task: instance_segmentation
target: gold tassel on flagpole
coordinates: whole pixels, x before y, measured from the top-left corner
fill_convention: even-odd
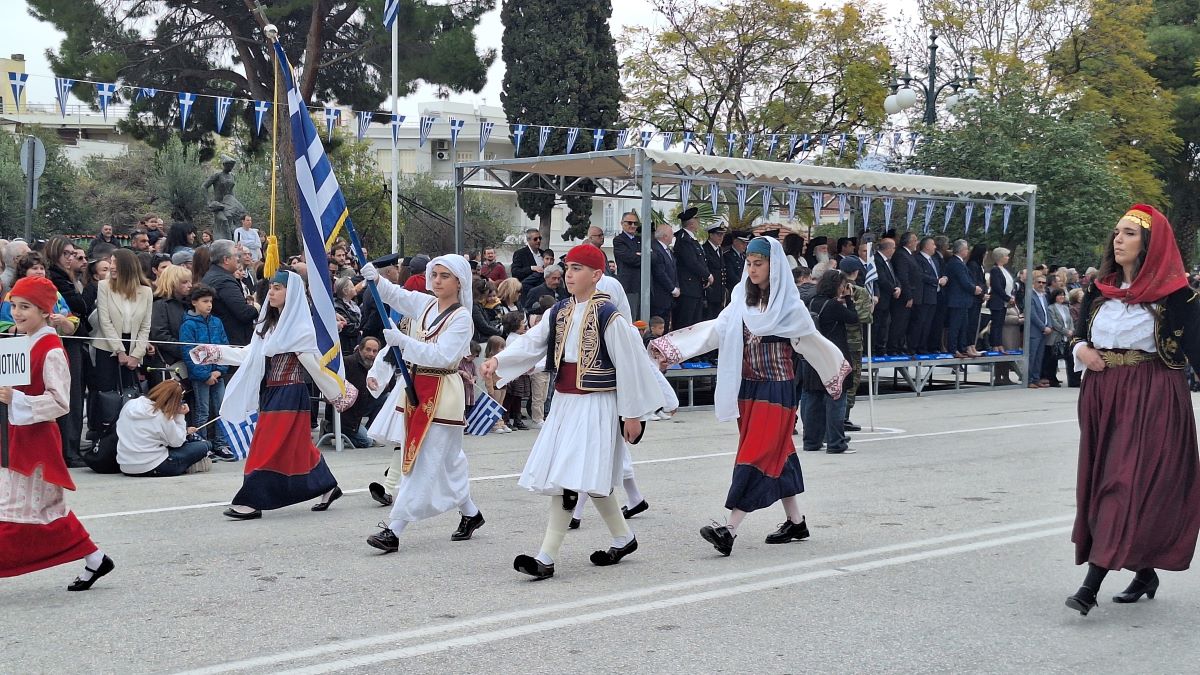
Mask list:
[[[272,139],[271,180],[269,215],[269,235],[267,239],[267,246],[264,258],[264,279],[271,279],[280,268],[281,260],[279,241],[276,232],[277,171],[278,127],[279,82],[280,83],[278,58],[277,57],[274,69],[274,79],[272,113]]]

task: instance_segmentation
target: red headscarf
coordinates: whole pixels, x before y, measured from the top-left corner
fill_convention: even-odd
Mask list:
[[[1124,217],[1135,221],[1152,232],[1151,243],[1143,264],[1129,288],[1122,289],[1117,282],[1115,272],[1095,282],[1096,287],[1106,298],[1120,300],[1128,304],[1137,304],[1157,302],[1188,285],[1187,273],[1170,223],[1164,215],[1153,207],[1143,204],[1136,204]]]

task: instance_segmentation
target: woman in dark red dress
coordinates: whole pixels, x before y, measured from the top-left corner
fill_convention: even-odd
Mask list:
[[[1153,598],[1160,585],[1155,569],[1179,571],[1189,568],[1200,530],[1200,468],[1195,421],[1186,376],[1188,364],[1200,364],[1200,298],[1188,287],[1186,271],[1169,221],[1153,207],[1137,204],[1118,222],[1106,250],[1099,277],[1082,302],[1073,349],[1076,370],[1085,369],[1078,406],[1081,434],[1077,489],[1077,514],[1073,531],[1077,564],[1089,564],[1083,586],[1065,602],[1085,616],[1095,605],[1100,585],[1109,570],[1130,569],[1137,573],[1129,587],[1112,599],[1118,603],[1135,603],[1144,595]]]

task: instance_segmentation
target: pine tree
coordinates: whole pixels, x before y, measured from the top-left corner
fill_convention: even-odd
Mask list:
[[[616,125],[619,103],[622,97],[615,44],[608,25],[612,10],[610,0],[506,0],[500,16],[505,29],[502,44],[502,55],[506,68],[501,97],[509,125],[530,124],[530,128],[519,151],[520,155],[536,155],[537,133],[535,124],[582,128],[574,149],[594,148],[593,128],[613,129]],[[566,202],[570,209],[564,240],[584,238],[590,221],[592,201],[589,197],[567,197]],[[554,195],[519,191],[518,202],[530,219],[538,219],[544,236],[548,234]],[[554,129],[544,150],[546,155],[563,154],[566,150],[567,129]],[[610,133],[601,144],[604,149],[615,149],[616,138]],[[595,188],[591,181],[584,181],[579,187],[589,193]]]

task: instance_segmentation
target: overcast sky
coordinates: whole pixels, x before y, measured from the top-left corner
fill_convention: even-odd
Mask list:
[[[27,93],[30,103],[52,103],[54,99],[53,77],[45,53],[47,48],[57,49],[63,35],[49,24],[37,21],[28,14],[26,0],[2,0],[6,7],[12,6],[0,24],[0,48],[7,52],[3,56],[13,53],[23,53],[27,61],[26,71],[30,74]],[[627,25],[661,25],[661,21],[653,10],[649,0],[613,0],[612,31],[617,37]],[[452,97],[454,101],[500,105],[499,95],[504,69],[501,59],[497,58],[490,71],[487,86],[478,94],[466,93]],[[481,47],[499,49],[502,32],[499,7],[502,0],[498,0],[497,9],[485,15],[476,33]],[[401,101],[400,112],[413,117],[417,112],[417,103],[435,100],[434,89],[423,85],[415,94]],[[887,9],[888,15],[894,19],[904,13],[915,15],[916,0],[887,0],[882,3]],[[813,4],[828,5],[841,4],[839,0],[818,0]],[[6,87],[8,77],[0,75]]]

